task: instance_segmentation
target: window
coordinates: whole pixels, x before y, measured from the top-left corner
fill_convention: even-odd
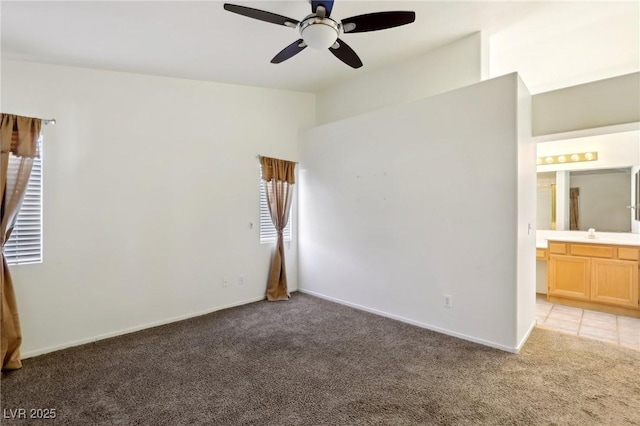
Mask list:
[[[7,262],[11,265],[42,262],[42,135],[38,141],[40,145],[40,158],[35,158],[32,170],[24,199],[16,220],[13,230],[9,239],[5,245],[4,252]],[[19,167],[20,160],[16,157],[10,155],[9,163],[8,170]]]
[[[272,222],[267,201],[266,194],[265,182],[260,179],[260,243],[269,243],[277,241],[277,232]],[[284,241],[291,241],[291,218],[290,218],[283,232]]]

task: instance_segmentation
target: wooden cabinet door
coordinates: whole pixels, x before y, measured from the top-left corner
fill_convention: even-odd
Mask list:
[[[571,256],[559,255],[550,255],[548,267],[549,289],[549,294],[581,300],[589,300],[591,287],[590,283],[591,277],[591,259]]]
[[[638,263],[632,261],[600,259],[593,259],[591,269],[592,269],[591,284],[591,300],[604,303],[627,307],[638,307]]]

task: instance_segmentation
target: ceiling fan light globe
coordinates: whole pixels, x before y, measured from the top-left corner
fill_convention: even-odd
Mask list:
[[[322,23],[314,23],[301,29],[301,35],[306,44],[312,48],[320,50],[327,49],[335,43],[339,35],[337,30],[332,26]]]

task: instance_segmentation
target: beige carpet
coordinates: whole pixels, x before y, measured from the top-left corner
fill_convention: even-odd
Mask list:
[[[301,294],[295,294],[289,302],[260,302],[104,341],[25,360],[23,369],[2,375],[1,400],[4,413],[21,408],[55,408],[58,417],[52,421],[2,419],[2,424],[136,425],[435,425],[640,425],[640,352],[605,343],[536,329],[520,355],[513,355]]]

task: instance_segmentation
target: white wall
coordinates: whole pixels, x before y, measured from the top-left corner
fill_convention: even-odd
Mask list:
[[[532,97],[521,79],[517,77],[517,107],[515,119],[517,124],[516,135],[517,150],[516,155],[517,164],[516,176],[511,176],[517,180],[517,222],[516,226],[517,246],[516,260],[517,264],[516,299],[517,318],[516,327],[516,348],[522,348],[535,324],[536,262],[536,194],[537,174],[534,160],[536,153],[536,146],[532,138]],[[508,171],[503,178],[507,179]]]
[[[525,124],[528,119],[527,94],[514,74],[446,93],[320,126],[302,134],[300,171],[299,258],[300,290],[415,324],[511,351],[517,350],[534,323],[535,263],[535,183],[534,146],[528,138],[519,141],[520,133],[528,133]],[[444,294],[453,295],[453,309],[442,306]],[[525,223],[534,226],[529,234]]]
[[[2,111],[57,120],[57,126],[44,128],[44,263],[12,267],[24,335],[23,353],[27,356],[103,337],[259,299],[264,296],[272,246],[259,244],[259,154],[298,160],[297,135],[300,128],[313,126],[315,98],[310,94],[93,70],[8,61],[2,63]],[[286,252],[290,289],[297,289],[297,246],[294,240]],[[231,284],[223,289],[221,281],[226,276]],[[245,285],[238,285],[238,276],[244,275]]]
[[[533,135],[537,136],[582,131],[602,127],[621,125],[640,122],[640,71],[629,74],[538,94],[533,97]]]
[[[632,1],[554,1],[550,2],[519,2],[518,8],[526,8],[527,12],[507,26],[501,27],[490,36],[491,78],[517,71],[531,92],[535,94],[640,71],[640,3]]]
[[[570,171],[556,171],[556,230],[570,230]]]
[[[537,166],[537,172],[583,170],[625,167],[640,164],[640,130],[607,134],[537,143],[537,157],[544,157],[571,153],[592,152],[598,152],[598,160],[576,163],[569,163]]]
[[[479,82],[486,72],[488,57],[481,54],[487,43],[479,32],[462,39],[407,60],[398,62],[390,66],[371,71],[359,77],[317,93],[317,123],[326,123],[404,102],[417,100],[432,95]]]

